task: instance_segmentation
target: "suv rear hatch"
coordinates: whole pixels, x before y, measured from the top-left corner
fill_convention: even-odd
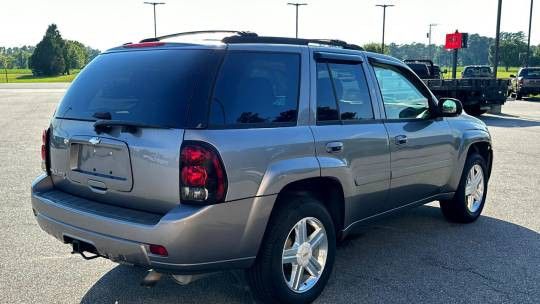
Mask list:
[[[178,205],[180,200],[179,179],[179,155],[185,128],[205,127],[210,92],[223,51],[215,49],[195,49],[191,47],[171,47],[163,46],[159,48],[121,49],[99,55],[80,73],[66,94],[56,111],[51,125],[49,151],[50,171],[56,188],[74,195],[109,204],[152,212],[163,213]]]

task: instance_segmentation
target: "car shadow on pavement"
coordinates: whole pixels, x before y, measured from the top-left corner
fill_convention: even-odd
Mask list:
[[[532,119],[524,118],[518,116],[505,114],[492,114],[488,115],[484,115],[479,118],[488,126],[501,127],[513,128],[514,127],[533,127],[540,126],[540,121]]]
[[[534,102],[540,102],[540,97],[528,97],[530,98],[526,98],[522,99],[525,101]]]
[[[498,302],[535,303],[540,296],[540,234],[521,226],[485,216],[472,224],[464,225],[445,222],[438,207],[424,206],[382,220],[366,226],[342,243],[338,248],[335,268],[326,288],[316,303],[475,303]],[[138,286],[146,271],[126,266],[117,266],[106,274],[88,290],[80,303],[254,303],[243,278],[231,272],[219,273],[185,286],[176,285],[170,278],[164,278],[154,287],[150,289]]]

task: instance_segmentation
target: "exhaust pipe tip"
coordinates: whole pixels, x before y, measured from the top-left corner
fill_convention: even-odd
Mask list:
[[[172,278],[177,284],[182,285],[187,285],[193,282],[198,280],[209,276],[213,274],[211,273],[205,273],[207,274],[187,275],[171,275]]]
[[[152,269],[148,271],[148,272],[141,282],[140,285],[147,288],[151,288],[154,287],[161,278],[162,276],[162,274],[155,271],[155,270]]]

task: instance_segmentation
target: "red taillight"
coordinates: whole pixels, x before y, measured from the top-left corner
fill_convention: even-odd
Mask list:
[[[210,157],[208,151],[201,147],[195,146],[186,146],[186,147],[182,149],[181,158],[182,156],[182,161],[184,161],[193,165],[197,165],[201,164]]]
[[[166,43],[160,42],[145,42],[141,43],[137,43],[127,44],[122,47],[126,48],[140,48],[155,47],[162,46]]]
[[[182,183],[187,186],[194,187],[205,187],[207,179],[208,176],[205,168],[201,166],[188,166],[182,168]]]
[[[168,254],[167,249],[163,246],[159,245],[155,245],[151,244],[152,245],[149,245],[150,252],[155,255],[164,256],[164,257],[168,256]]]
[[[210,204],[219,203],[224,200],[227,186],[226,177],[222,162],[214,148],[207,144],[196,142],[188,142],[183,145],[181,152],[180,175],[180,182],[181,202]]]
[[[49,129],[45,129],[42,133],[41,155],[42,164],[42,168],[45,172],[49,173]]]

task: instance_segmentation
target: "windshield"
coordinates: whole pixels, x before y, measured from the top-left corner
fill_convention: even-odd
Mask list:
[[[119,120],[173,128],[186,128],[187,109],[201,109],[202,104],[207,107],[209,94],[220,56],[215,51],[207,50],[151,50],[108,53],[96,57],[79,75],[66,94],[56,112],[56,118],[94,121],[100,119]],[[207,113],[205,109],[197,112]],[[190,103],[195,105],[189,108]]]
[[[540,78],[540,68],[537,68],[533,69],[524,69],[521,71],[519,76],[521,77],[530,78]]]
[[[491,76],[491,68],[489,67],[469,67],[465,69],[464,74],[464,75],[469,76]]]

